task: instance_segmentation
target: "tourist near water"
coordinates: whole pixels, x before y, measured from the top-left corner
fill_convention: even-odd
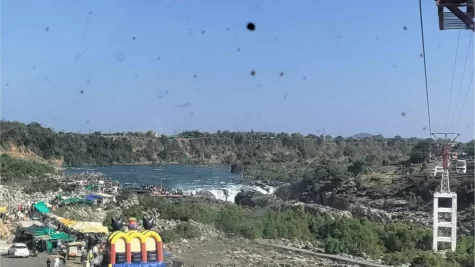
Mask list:
[[[265,194],[273,193],[276,187],[266,186],[251,185],[241,178],[241,174],[231,173],[228,165],[218,165],[198,166],[172,164],[159,166],[145,165],[128,165],[71,167],[64,170],[65,175],[76,174],[86,172],[99,172],[109,178],[122,184],[129,183],[141,185],[149,185],[154,184],[166,188],[181,189],[185,195],[194,194],[200,191],[207,191],[211,193],[218,199],[234,202],[234,197],[242,190],[255,190]],[[228,195],[226,197],[226,190]]]

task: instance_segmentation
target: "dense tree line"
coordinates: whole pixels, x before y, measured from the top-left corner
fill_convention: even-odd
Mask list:
[[[385,139],[380,136],[361,139],[310,135],[304,136],[298,133],[289,134],[285,133],[259,133],[251,131],[246,133],[223,131],[212,133],[194,131],[184,132],[174,137],[170,137],[162,135],[158,137],[151,131],[144,133],[125,133],[103,134],[99,132],[87,134],[56,132],[37,123],[24,124],[19,122],[1,121],[2,130],[1,141],[2,147],[6,150],[10,144],[25,147],[45,159],[63,159],[65,165],[74,165],[97,164],[104,165],[113,164],[149,162],[233,162],[237,161],[246,162],[302,162],[323,156],[333,159],[363,160],[378,164],[389,164],[409,156],[413,147],[418,140],[414,138],[406,139],[398,137]]]

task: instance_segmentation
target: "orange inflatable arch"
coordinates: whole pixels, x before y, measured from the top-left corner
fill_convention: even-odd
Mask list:
[[[109,267],[116,265],[117,253],[124,253],[126,258],[125,264],[132,264],[132,255],[135,253],[140,253],[142,263],[149,263],[148,255],[151,253],[156,253],[156,262],[160,263],[163,262],[163,247],[162,240],[159,234],[153,231],[148,230],[141,232],[135,230],[131,230],[126,232],[118,231],[114,232],[109,236],[108,241],[110,252]]]

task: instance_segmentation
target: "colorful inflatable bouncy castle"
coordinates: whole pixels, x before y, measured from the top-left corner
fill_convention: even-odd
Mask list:
[[[142,226],[146,229],[142,232],[138,231],[137,222],[136,218],[129,218],[128,231],[125,232],[121,231],[123,221],[112,219],[112,224],[113,232],[109,235],[108,242],[109,250],[108,267],[167,267],[163,261],[163,251],[162,240],[159,234],[150,230],[153,226],[153,219],[148,219],[144,217]]]

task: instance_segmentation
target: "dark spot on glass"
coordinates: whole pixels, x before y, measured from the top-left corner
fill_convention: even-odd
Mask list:
[[[89,121],[85,122],[88,124],[89,124]]]
[[[379,37],[377,36],[374,38],[377,40],[379,40]]]
[[[254,23],[250,22],[247,24],[247,29],[251,31],[254,31],[256,27]]]
[[[174,107],[179,108],[184,108],[192,105],[193,104],[189,102],[185,102],[187,103],[177,105]]]
[[[49,31],[49,27],[46,27],[45,30],[47,33]]]
[[[36,65],[33,65],[32,69],[36,69]]]
[[[192,112],[191,111],[190,116],[194,116],[194,114],[196,113]]]
[[[280,72],[279,76],[281,77],[284,76],[284,72]]]
[[[401,116],[405,117],[407,115],[405,114],[407,113],[403,112],[402,111]]]
[[[134,37],[132,37],[133,40],[137,40],[136,39],[135,35]]]
[[[139,76],[139,74],[135,74],[135,78],[138,78]]]
[[[161,60],[161,57],[157,57],[157,60]]]
[[[259,88],[262,86],[261,84],[257,84],[256,87]]]
[[[421,130],[426,131],[426,127],[422,127],[424,128]]]
[[[80,94],[83,94],[84,92],[84,90],[80,90]]]
[[[303,76],[303,80],[306,80],[308,78],[305,76]]]
[[[167,94],[170,92],[168,90],[164,92]]]
[[[94,13],[91,11],[89,11],[89,15],[92,15]]]
[[[230,30],[229,26],[227,29],[226,27],[226,31],[229,31]]]
[[[197,78],[197,75],[196,74],[192,77]]]
[[[90,82],[90,80],[85,81],[89,84]]]
[[[237,48],[237,52],[240,52],[240,48]]]
[[[337,39],[341,39],[341,36],[339,35],[338,34]]]
[[[115,56],[115,58],[117,61],[122,62],[125,60],[125,55],[123,53],[117,52],[116,52],[114,56]]]
[[[406,31],[407,30],[407,26],[403,26],[403,30]]]
[[[280,39],[278,37],[274,37],[274,41],[278,41]]]
[[[284,99],[287,99],[287,94],[285,94],[284,97]]]
[[[396,69],[397,67],[397,65],[393,65],[393,68]]]
[[[205,34],[206,31],[204,30],[203,29],[201,33],[204,34]]]
[[[250,76],[255,76],[256,73],[253,69],[250,74],[252,75]]]
[[[7,88],[9,85],[9,83],[6,83]]]
[[[423,58],[424,54],[422,53],[419,54],[420,58]]]

